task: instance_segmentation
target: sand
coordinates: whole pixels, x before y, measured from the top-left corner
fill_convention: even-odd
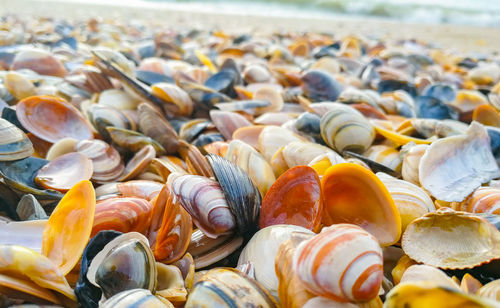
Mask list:
[[[112,18],[118,18],[122,20],[145,19],[161,23],[166,26],[179,29],[189,28],[208,29],[220,29],[230,33],[241,32],[265,32],[282,31],[319,32],[330,33],[341,36],[352,34],[369,35],[384,39],[415,39],[433,43],[444,48],[450,48],[458,51],[479,53],[500,51],[500,28],[479,27],[459,25],[437,25],[404,23],[380,20],[353,18],[326,18],[280,17],[265,12],[261,15],[254,15],[230,13],[222,13],[214,11],[190,11],[176,7],[175,4],[149,3],[145,6],[137,6],[134,2],[107,0],[77,0],[63,1],[51,0],[47,1],[33,0],[0,0],[0,15],[14,14],[85,19],[89,17]]]

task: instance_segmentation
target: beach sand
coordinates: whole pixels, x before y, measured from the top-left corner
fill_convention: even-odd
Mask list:
[[[465,52],[500,52],[500,28],[493,28],[456,25],[445,25],[413,24],[370,19],[352,18],[315,18],[277,17],[277,12],[265,12],[261,15],[254,15],[230,13],[222,13],[214,11],[195,11],[178,8],[172,3],[158,3],[150,2],[140,6],[133,2],[108,0],[104,1],[81,1],[77,0],[63,1],[51,0],[47,1],[33,0],[0,0],[0,15],[13,14],[84,19],[89,17],[112,18],[127,21],[135,19],[147,20],[160,23],[165,26],[179,29],[192,28],[212,30],[218,29],[231,33],[247,33],[283,31],[302,32],[317,32],[330,33],[340,36],[352,34],[357,35],[371,35],[383,39],[416,39],[435,44],[439,46]]]

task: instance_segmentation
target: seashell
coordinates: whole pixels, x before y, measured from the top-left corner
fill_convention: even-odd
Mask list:
[[[261,195],[246,172],[241,168],[221,157],[216,155],[208,154],[207,158],[211,166],[215,176],[221,187],[228,205],[229,209],[234,216],[239,233],[245,236],[253,234],[256,230],[256,222],[259,216],[259,212],[261,204]],[[233,184],[238,182],[238,186]]]
[[[378,295],[383,276],[383,266],[382,251],[375,237],[358,226],[347,224],[338,224],[323,229],[321,233],[299,244],[293,256],[293,266],[297,273],[300,280],[311,293],[337,301],[369,301]]]
[[[210,179],[201,176],[191,175],[180,175],[173,173],[168,177],[173,177],[172,187],[172,191],[186,211],[191,215],[196,226],[202,230],[204,234],[212,238],[216,238],[217,236],[231,232],[236,226],[235,218],[231,212],[224,196],[223,190],[218,183]]]
[[[487,104],[483,104],[478,106],[473,110],[472,116],[472,120],[480,123],[486,126],[489,126],[500,127],[500,115],[496,109],[492,106]]]
[[[200,135],[201,133],[210,127],[211,123],[212,122],[205,120],[207,119],[194,119],[184,123],[181,127],[179,131],[179,137],[189,142],[190,142]]]
[[[320,122],[321,118],[317,115],[309,112],[304,112],[298,117],[294,123],[294,128],[300,133],[313,137],[316,142],[322,142],[320,131]]]
[[[149,236],[153,253],[156,259],[166,263],[174,262],[180,259],[185,253],[188,247],[192,233],[192,221],[191,217],[184,209],[174,197],[167,184],[152,202],[154,206],[149,232]]]
[[[424,188],[428,191],[437,199],[445,201],[461,201],[483,183],[487,182],[496,176],[498,169],[494,158],[492,154],[488,136],[486,131],[482,125],[474,121],[470,126],[465,135],[452,136],[438,140],[432,143],[421,158],[419,165],[419,181]]]
[[[238,100],[240,101],[235,101],[220,103],[215,105],[218,109],[222,111],[235,112],[244,112],[251,115],[256,115],[257,111],[258,110],[271,105],[271,102],[266,100]]]
[[[75,287],[75,293],[79,303],[83,307],[97,307],[98,303],[102,296],[102,290],[98,287],[94,285],[88,280],[87,275],[89,267],[96,255],[111,241],[123,233],[108,230],[106,231],[102,231],[92,238],[90,240],[82,254],[81,265],[79,277]]]
[[[497,63],[488,63],[480,62],[478,66],[468,71],[467,77],[475,83],[479,85],[486,85],[495,83],[499,80],[500,76],[500,69]]]
[[[152,94],[157,96],[167,103],[176,106],[177,110],[176,114],[187,116],[189,116],[193,111],[194,104],[187,92],[178,86],[174,84],[166,83],[159,83],[152,85],[151,90],[152,90]]]
[[[314,63],[311,66],[312,69],[317,69],[325,71],[333,75],[340,73],[341,69],[341,67],[339,63],[335,58],[328,56],[324,56],[320,58]]]
[[[272,157],[269,163],[270,163],[271,166],[276,177],[278,177],[283,174],[287,169],[288,171],[288,166],[284,158],[283,153],[284,146],[279,149],[276,152]]]
[[[373,127],[364,117],[361,113],[351,107],[335,103],[335,106],[321,118],[321,122],[320,126],[323,139],[330,147],[341,153],[345,150],[351,150],[357,152],[364,152],[371,144],[375,137],[375,133]]]
[[[91,183],[88,181],[81,181],[75,185],[65,194],[52,213],[43,232],[42,245],[42,254],[48,257],[59,269],[64,276],[71,271],[80,258],[90,235],[94,218],[95,204],[95,193]]]
[[[198,229],[192,232],[190,243],[186,252],[192,255],[196,269],[204,268],[213,264],[227,257],[240,248],[243,243],[243,237],[232,235],[221,235],[214,239],[205,235],[201,230]]]
[[[360,226],[375,236],[382,246],[388,246],[398,241],[401,234],[401,219],[396,206],[389,192],[383,183],[370,171],[358,165],[349,163],[342,163],[331,166],[325,173],[321,181],[322,190],[324,193],[324,209],[323,220],[326,226],[338,223],[352,223]]]
[[[264,107],[260,107],[256,109],[256,115],[261,115],[268,112],[277,112],[283,109],[284,103],[283,99],[281,95],[280,91],[279,91],[272,87],[265,86],[258,89],[254,94],[253,99],[258,100],[262,100],[272,102],[269,106]]]
[[[401,218],[402,232],[403,233],[408,225],[414,220],[424,215],[429,212],[433,212],[436,210],[432,201],[425,191],[424,191],[419,187],[409,182],[397,179],[379,171],[376,175],[386,187],[395,203]]]
[[[249,65],[242,71],[244,81],[247,83],[262,83],[269,82],[271,78],[271,75],[269,71],[263,66],[254,64],[255,65]]]
[[[163,187],[162,183],[146,180],[133,180],[120,183],[111,183],[102,185],[96,189],[96,195],[98,199],[102,199],[106,196],[112,195],[116,196],[131,197],[136,197],[145,199],[150,201],[160,192]]]
[[[170,303],[166,303],[166,300],[161,300],[157,297],[152,294],[151,291],[138,288],[134,289],[126,290],[116,294],[102,303],[99,307],[106,308],[128,308],[132,307],[143,308],[168,308],[175,307]]]
[[[408,267],[401,278],[401,283],[408,283],[428,281],[440,286],[459,291],[461,290],[457,284],[449,277],[442,271],[432,266],[415,264]]]
[[[434,136],[443,137],[447,137],[455,135],[465,134],[468,128],[466,124],[458,121],[452,120],[420,119],[416,118],[411,120],[411,126],[421,135],[427,138]]]
[[[266,126],[264,125],[254,125],[252,126],[242,127],[233,132],[232,140],[240,140],[248,144],[253,147],[253,148],[258,150],[259,148],[259,144],[258,140],[261,133]]]
[[[500,288],[500,280],[497,279],[486,284],[479,289],[476,293],[476,295],[482,297],[480,298],[485,298],[490,299],[495,301],[499,301],[500,297],[499,286]]]
[[[60,156],[42,167],[38,170],[34,180],[36,184],[47,189],[51,189],[63,192],[67,191],[76,184],[81,181],[90,179],[93,173],[93,168],[92,161],[83,154],[77,152],[73,152]]]
[[[179,146],[177,133],[175,131],[168,121],[164,119],[162,115],[150,105],[146,103],[141,103],[138,108],[139,112],[139,128],[143,134],[159,142],[163,147],[167,153],[175,153]]]
[[[31,142],[23,131],[8,121],[0,117],[0,161],[8,161],[22,159],[32,155],[34,151],[33,146]]]
[[[73,152],[75,152],[75,146],[78,142],[78,140],[71,138],[63,138],[58,141],[52,145],[47,153],[46,158],[47,160],[51,161],[62,155],[67,154]]]
[[[158,274],[157,285],[157,290],[156,295],[168,300],[170,302],[177,305],[183,304],[186,300],[187,296],[187,291],[184,285],[184,280],[181,272],[179,268],[174,265],[168,265],[157,262],[156,266]]]
[[[89,126],[79,111],[61,98],[49,96],[31,96],[19,102],[16,106],[16,115],[23,127],[38,137],[46,141],[53,143],[65,137],[70,137],[79,140],[92,139],[93,135]]]
[[[275,261],[278,250],[283,242],[287,241],[291,237],[293,232],[300,232],[313,234],[312,232],[299,226],[289,225],[274,225],[262,229],[252,236],[250,240],[243,249],[238,260],[238,265],[242,265],[249,262],[254,265],[255,279],[274,296],[276,297],[279,283],[278,278],[275,273]]]
[[[137,108],[139,101],[122,90],[116,89],[111,89],[100,92],[98,97],[97,102],[100,105],[104,106],[111,107],[118,110],[132,110]]]
[[[185,142],[181,141],[180,144],[179,153],[181,157],[186,163],[188,173],[208,177],[212,177],[213,173],[212,169],[206,158],[201,153],[198,148]]]
[[[274,299],[258,282],[235,269],[229,268],[217,268],[209,271],[195,284],[193,289],[189,295],[185,306],[186,308],[204,306],[209,306],[216,305],[222,307],[279,307]]]
[[[47,257],[25,247],[17,245],[0,245],[0,272],[9,277],[17,278],[25,280],[29,279],[33,282],[40,288],[45,288],[50,289],[62,294],[72,300],[76,300],[75,295],[64,276],[59,270],[56,265],[51,262]]]
[[[238,77],[237,73],[235,71],[227,69],[223,69],[218,72],[212,75],[204,84],[204,86],[208,87],[218,92],[224,93],[230,97],[235,98],[237,97],[236,93],[234,89],[234,86]]]
[[[135,130],[136,126],[135,122],[122,110],[117,109],[109,106],[105,106],[97,104],[90,104],[87,107],[83,101],[81,107],[86,117],[92,124],[99,133],[105,140],[110,141],[111,137],[105,127],[111,126],[126,129]]]
[[[246,118],[239,114],[234,112],[230,112],[214,110],[210,110],[210,117],[213,123],[219,132],[223,135],[226,140],[230,140],[232,138],[233,132],[242,127],[251,126],[252,124]]]
[[[437,285],[431,282],[410,282],[406,283],[402,283],[393,288],[387,295],[383,306],[389,308],[404,307],[410,305],[414,305],[417,307],[447,307],[451,308],[466,307],[494,307],[499,306],[495,303],[486,299],[471,295],[466,294],[460,291]]]
[[[62,198],[62,196],[59,192],[51,190],[42,190],[38,189],[34,182],[34,177],[39,169],[48,163],[48,161],[41,159],[32,157],[28,157],[23,159],[14,161],[8,161],[6,162],[0,161],[0,174],[7,185],[16,192],[23,194],[27,193],[35,195],[40,200],[58,200]]]
[[[423,94],[423,95],[435,98],[446,103],[448,103],[454,101],[457,95],[457,91],[455,86],[444,83],[435,83],[431,85],[424,89]]]
[[[276,126],[266,126],[259,135],[258,140],[258,147],[259,151],[267,161],[270,161],[274,154],[282,147],[294,141],[305,141],[302,137],[298,135],[287,129]]]
[[[416,144],[429,144],[433,141],[432,140],[416,138],[408,136],[389,130],[378,125],[372,125],[375,129],[376,133],[381,135],[390,141],[396,144],[397,145],[403,145],[412,142]]]
[[[194,83],[184,82],[180,82],[181,88],[188,94],[190,99],[196,103],[207,109],[211,109],[214,106],[219,103],[227,102],[231,101],[231,98],[224,94],[216,91],[208,87]]]
[[[31,142],[33,146],[34,150],[33,157],[41,158],[46,157],[46,155],[52,144],[51,143],[37,137],[31,133],[27,133],[26,135]]]
[[[155,261],[147,240],[143,235],[135,232],[131,232],[116,237],[107,243],[101,251],[96,254],[90,264],[86,275],[89,282],[101,288],[105,298],[109,298],[118,293],[126,290],[138,288],[146,289],[153,292],[156,290],[157,274]]]
[[[403,159],[401,171],[403,179],[416,185],[420,185],[419,178],[419,164],[421,159],[429,145],[421,144],[420,145],[416,145],[409,148],[406,154]]]
[[[459,205],[458,210],[465,211],[471,213],[486,213],[500,215],[500,202],[497,201],[500,196],[500,189],[491,187],[479,187]]]
[[[396,285],[399,284],[404,273],[407,269],[413,265],[417,264],[417,263],[406,255],[403,255],[398,261],[391,271],[391,275],[395,286]]]
[[[17,206],[16,211],[19,217],[23,221],[34,220],[47,219],[48,217],[44,209],[43,208],[34,196],[30,194],[27,194],[22,197]]]
[[[20,52],[16,55],[12,64],[11,69],[14,70],[29,69],[41,75],[47,75],[51,76],[64,77],[67,73],[67,72],[64,66],[58,59],[48,52],[40,49],[27,49]]]
[[[156,141],[140,133],[133,131],[110,126],[105,128],[109,133],[112,140],[119,146],[123,148],[133,152],[137,152],[145,146],[149,145],[153,146],[153,147],[156,152],[156,154],[161,155],[166,153],[165,149]]]
[[[238,140],[232,140],[229,144],[225,157],[229,161],[243,169],[248,175],[254,184],[260,192],[261,196],[265,196],[267,192],[276,179],[272,169],[268,162],[253,148],[245,142]]]
[[[458,109],[461,115],[461,119],[467,119],[470,121],[471,114],[475,108],[483,104],[488,104],[488,100],[486,96],[479,91],[469,90],[458,90],[455,99],[450,105]]]
[[[179,260],[172,264],[174,265],[180,269],[181,273],[184,278],[184,284],[186,288],[190,290],[192,288],[194,281],[195,269],[194,262],[193,258],[190,253],[185,253],[185,255]]]
[[[47,223],[46,219],[41,220],[21,221],[6,221],[2,220],[0,223],[0,244],[5,245],[19,245],[30,249],[39,253],[41,252],[42,240],[42,235],[44,230]],[[12,236],[12,234],[16,234],[16,236]]]
[[[295,141],[291,142],[283,148],[282,154],[289,168],[296,167],[294,166],[308,165],[312,160],[321,155],[327,155],[334,152],[329,148],[316,143]]]
[[[416,109],[418,117],[422,118],[439,119],[439,120],[446,119],[458,119],[459,115],[456,110],[439,99],[429,96],[418,96],[415,101]]]
[[[394,147],[382,145],[374,145],[369,148],[363,155],[370,159],[387,167],[400,173],[402,166],[402,159],[398,150],[397,151]]]
[[[78,152],[88,157],[92,161],[93,169],[92,180],[99,182],[108,182],[117,179],[124,171],[124,165],[118,152],[112,147],[105,142],[100,140],[82,140],[75,145],[74,149]]]
[[[226,155],[228,149],[229,143],[225,141],[216,141],[203,146],[203,148],[206,153],[218,155],[222,157]]]
[[[339,96],[342,90],[341,84],[333,78],[331,74],[325,71],[321,70],[314,69],[307,72],[301,77],[302,83],[302,88],[304,92],[311,100],[316,101],[335,101]]]
[[[461,290],[469,294],[477,294],[477,292],[483,285],[476,279],[471,275],[467,272],[462,278],[460,286]]]
[[[0,285],[2,288],[2,294],[6,297],[15,301],[19,300],[22,302],[26,301],[35,304],[46,304],[48,303],[61,304],[60,300],[55,295],[51,290],[39,287],[37,284],[28,280],[12,277],[6,275],[0,274]],[[29,308],[38,307],[50,307],[48,306],[42,306],[28,305],[22,306],[18,305],[10,307],[25,307]],[[63,307],[61,306],[49,306],[52,307]]]
[[[123,173],[119,180],[123,181],[134,178],[144,171],[148,167],[155,157],[156,153],[154,147],[151,145],[145,145],[139,152],[135,153],[131,160],[126,165]]]
[[[99,231],[106,230],[112,230],[125,233],[130,232],[137,232],[145,234],[148,229],[150,222],[153,208],[150,202],[144,199],[132,197],[115,197],[97,201],[96,205],[92,230],[90,237],[94,237]]]
[[[321,218],[323,211],[323,197],[321,193],[320,180],[315,171],[311,167],[305,166],[298,166],[290,169],[281,175],[271,187],[263,199],[259,223],[259,228],[264,228],[272,225],[283,224],[297,225],[316,232],[320,229]]]
[[[422,217],[415,220],[408,226],[402,238],[402,248],[408,256],[418,262],[445,269],[456,269],[471,268],[498,258],[498,242],[500,239],[500,232],[484,218],[463,212],[456,212],[450,209],[443,208],[435,212],[426,214]]]
[[[314,169],[321,178],[330,166],[340,163],[345,163],[346,161],[343,157],[332,151],[333,152],[325,153],[327,154],[322,154],[314,158],[308,165]]]
[[[30,80],[23,75],[14,71],[10,71],[5,74],[4,83],[5,87],[16,100],[21,100],[27,97],[35,95],[35,87]]]

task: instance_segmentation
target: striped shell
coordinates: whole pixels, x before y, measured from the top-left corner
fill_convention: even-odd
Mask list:
[[[103,141],[95,139],[97,140],[83,140],[75,145],[75,150],[80,153],[83,154],[92,160],[93,168],[92,180],[99,182],[108,182],[117,179],[123,172],[125,168],[120,156],[116,149]]]
[[[323,229],[321,233],[300,244],[294,254],[293,265],[300,279],[308,290],[317,295],[322,296],[338,301],[367,301],[377,297],[383,278],[383,264],[382,251],[376,239],[368,232],[357,226],[349,224],[337,224]]]
[[[260,134],[258,138],[258,144],[260,152],[269,163],[274,154],[282,147],[294,141],[303,141],[304,139],[300,136],[287,129],[281,127],[275,126],[269,126],[265,127]]]
[[[174,173],[169,176],[174,178],[172,184],[172,190],[178,199],[180,203],[192,217],[197,227],[201,229],[203,233],[212,238],[215,238],[220,235],[228,233],[236,227],[235,219],[229,208],[220,185],[215,181],[205,177],[193,175],[180,175]]]
[[[100,230],[113,230],[123,232],[125,233],[134,231],[144,234],[148,229],[150,222],[152,210],[152,205],[146,199],[131,197],[116,197],[103,200],[97,202],[95,211],[94,220],[91,237],[95,236]]]
[[[131,307],[142,308],[169,308],[174,306],[169,303],[170,305],[163,303],[167,300],[160,300],[157,296],[152,295],[151,291],[143,289],[130,289],[116,294],[98,306],[105,308],[127,308]]]
[[[420,144],[414,146],[410,148],[404,157],[402,164],[402,171],[401,169],[403,179],[416,185],[420,185],[419,178],[419,165],[420,161],[426,150],[429,146],[425,144]]]
[[[385,166],[398,172],[401,171],[402,159],[398,150],[393,147],[384,145],[374,145],[369,148],[363,155],[372,160]]]
[[[496,188],[488,187],[479,187],[466,199],[459,206],[459,210],[460,210],[472,213],[487,213],[499,215],[500,213],[500,189]]]
[[[170,104],[173,104],[177,106],[179,115],[189,116],[193,111],[194,104],[189,95],[182,89],[175,84],[163,83],[157,83],[151,87],[153,95],[155,95]]]
[[[319,144],[308,142],[303,142],[295,141],[297,142],[292,142],[285,146],[282,153],[285,160],[289,168],[301,165],[307,165],[313,160],[320,155],[325,155],[331,153],[335,153],[331,149],[325,146]]]
[[[31,142],[23,131],[8,121],[4,119],[0,118],[0,161],[6,161],[22,159],[27,157],[31,155],[34,151],[33,146]]]
[[[214,110],[210,110],[210,117],[213,123],[219,132],[223,135],[226,140],[231,140],[232,138],[233,132],[242,127],[250,126],[253,124],[243,116],[235,112],[224,111]]]
[[[376,175],[386,187],[394,201],[401,217],[402,232],[412,221],[426,214],[426,213],[436,211],[435,207],[430,197],[419,187],[409,182],[397,179],[379,171]]]
[[[357,152],[363,152],[367,150],[372,143],[375,137],[375,132],[372,124],[358,111],[351,107],[335,103],[335,106],[321,118],[320,128],[323,140],[332,148],[341,153],[345,150],[349,150]]]

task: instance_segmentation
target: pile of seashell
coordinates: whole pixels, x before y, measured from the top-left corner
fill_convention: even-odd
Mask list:
[[[222,31],[173,31],[137,23],[122,24],[117,21],[68,22],[63,20],[4,17],[1,21],[0,58],[0,306],[29,304],[74,307],[417,307],[500,307],[500,121],[500,57],[492,55],[461,55],[413,41],[386,42],[364,37],[338,37],[322,34],[231,35]]]

